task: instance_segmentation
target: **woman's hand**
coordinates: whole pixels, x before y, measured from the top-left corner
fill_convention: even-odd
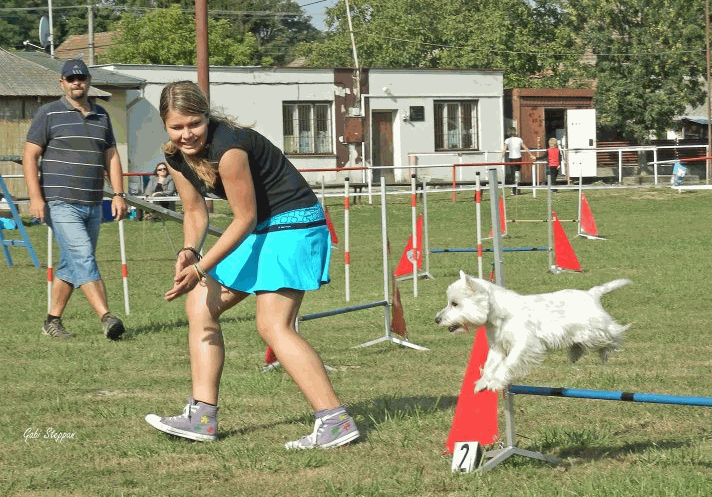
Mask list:
[[[165,299],[169,301],[174,299],[181,295],[187,293],[195,287],[200,280],[200,278],[194,265],[198,260],[197,256],[190,250],[181,250],[178,255],[175,265],[174,285],[165,295]]]
[[[165,293],[165,300],[170,301],[191,291],[197,284],[201,282],[201,278],[197,270],[193,264],[192,264],[184,268],[179,272],[177,271],[174,281],[173,287]]]

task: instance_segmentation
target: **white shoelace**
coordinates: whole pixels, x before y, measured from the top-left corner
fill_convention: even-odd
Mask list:
[[[190,419],[192,412],[193,412],[198,409],[198,406],[196,405],[187,404],[184,409],[183,413],[180,415],[173,416],[166,419],[175,420],[182,418],[189,419]]]

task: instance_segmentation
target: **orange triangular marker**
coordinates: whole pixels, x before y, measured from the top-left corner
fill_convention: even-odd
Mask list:
[[[395,276],[401,276],[413,273],[413,260],[417,258],[417,265],[418,269],[422,269],[422,244],[423,218],[421,214],[417,221],[416,231],[417,241],[417,249],[415,255],[413,253],[413,242],[412,235],[409,237],[405,248],[399,263],[394,273]]]
[[[328,229],[330,234],[331,240],[331,245],[338,245],[339,241],[338,237],[335,230],[333,223],[328,210],[328,207],[324,207],[325,218]]]
[[[581,267],[577,258],[556,213],[552,211],[554,241],[555,265],[562,269],[566,269],[576,271],[581,271]]]
[[[407,338],[408,334],[403,313],[403,309],[400,296],[400,293],[395,281],[395,277],[393,277],[393,292],[392,313],[392,317],[390,327],[390,331],[404,338]]]
[[[582,233],[593,236],[598,237],[599,235],[595,220],[589,204],[586,198],[585,194],[582,193],[581,214],[581,218],[580,222]]]
[[[504,198],[500,196],[499,199],[499,206],[500,228],[500,232],[502,236],[507,236],[507,224],[506,211],[504,203]],[[488,237],[491,238],[493,237],[493,230],[491,227]]]
[[[268,346],[267,347],[265,357],[265,363],[268,365],[275,363],[278,360],[272,349]]]
[[[454,416],[452,426],[446,444],[445,455],[453,454],[455,442],[469,442],[476,441],[483,445],[488,445],[494,443],[498,436],[497,393],[487,390],[474,393],[475,382],[481,377],[481,368],[484,364],[488,353],[488,348],[485,327],[480,327],[476,333],[468,365],[463,381]]]

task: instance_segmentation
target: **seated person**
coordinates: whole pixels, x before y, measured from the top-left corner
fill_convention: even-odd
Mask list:
[[[173,180],[170,176],[165,162],[159,162],[155,168],[154,173],[151,177],[143,194],[149,199],[152,197],[171,196],[177,195],[175,185]],[[174,208],[175,202],[155,202],[159,205],[165,208],[175,210]]]

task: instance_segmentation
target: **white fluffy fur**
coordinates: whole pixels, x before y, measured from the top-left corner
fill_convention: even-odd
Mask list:
[[[495,391],[503,389],[515,379],[523,377],[543,360],[547,350],[567,348],[570,361],[574,362],[582,356],[586,349],[595,349],[604,362],[610,352],[620,349],[623,332],[629,327],[618,324],[600,305],[600,296],[630,283],[628,279],[619,279],[594,287],[587,291],[568,289],[546,294],[522,295],[484,280],[467,275],[461,271],[460,279],[450,285],[447,290],[448,305],[434,318],[437,324],[447,327],[451,332],[470,325],[474,327],[485,325],[489,348],[481,379],[475,384],[475,392],[487,389]]]

